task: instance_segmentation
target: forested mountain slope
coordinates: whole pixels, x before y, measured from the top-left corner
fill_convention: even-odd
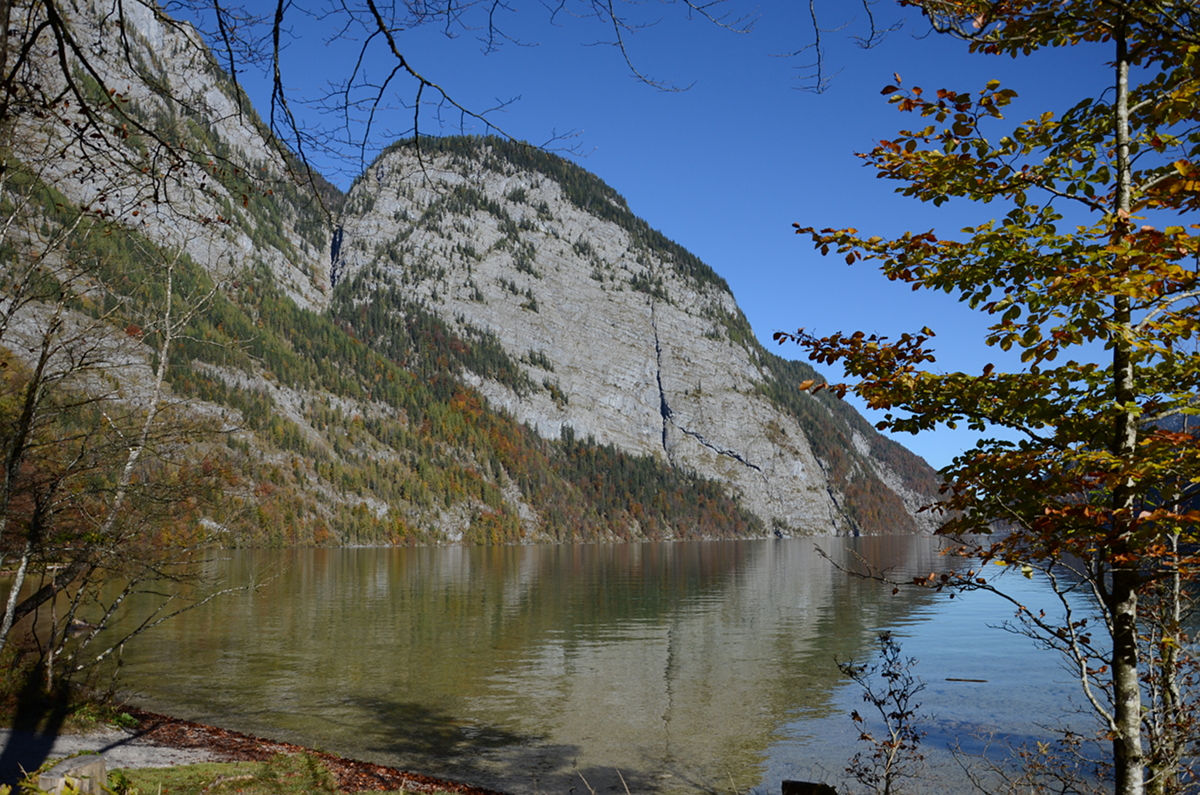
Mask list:
[[[226,80],[192,30],[134,2],[120,19],[84,3],[71,25],[95,44],[96,73],[79,71],[75,103],[47,100],[39,113],[16,114],[6,135],[4,275],[0,351],[6,369],[0,411],[6,448],[37,451],[18,461],[31,498],[11,508],[13,523],[33,526],[42,488],[78,510],[138,511],[160,540],[204,539],[227,544],[488,543],[914,531],[929,525],[913,512],[935,490],[934,472],[834,398],[796,390],[814,371],[761,349],[723,280],[704,264],[634,216],[616,192],[579,167],[531,147],[493,139],[440,139],[400,142],[378,157],[344,198],[272,138],[239,91]],[[77,470],[79,440],[103,436],[112,449],[127,450],[135,428],[152,428],[141,453]],[[22,420],[26,395],[49,401]],[[129,53],[99,47],[120,34]]]

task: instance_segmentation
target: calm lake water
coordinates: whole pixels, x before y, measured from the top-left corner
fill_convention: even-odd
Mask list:
[[[860,692],[838,674],[836,661],[870,659],[880,630],[893,630],[925,681],[926,747],[936,774],[951,777],[957,767],[943,748],[956,738],[992,730],[1021,739],[1042,735],[1036,724],[1070,719],[1074,692],[1055,655],[1036,650],[1027,640],[990,627],[1011,617],[1011,608],[985,593],[956,598],[910,589],[892,589],[845,575],[816,553],[817,546],[845,564],[856,554],[908,576],[940,569],[935,540],[897,537],[476,548],[370,549],[225,552],[210,563],[225,582],[245,581],[267,570],[277,578],[259,593],[224,599],[163,625],[126,650],[123,679],[130,701],[153,710],[520,795],[577,792],[624,792],[618,770],[633,793],[778,791],[782,778],[840,781],[857,736],[847,713],[862,706]],[[1040,604],[1037,585],[1016,577],[1010,581],[1031,606]],[[982,683],[950,682],[947,678],[988,680]]]

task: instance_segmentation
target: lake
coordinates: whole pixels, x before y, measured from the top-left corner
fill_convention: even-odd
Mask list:
[[[634,792],[778,792],[782,778],[839,782],[858,735],[847,714],[863,707],[860,690],[838,673],[837,661],[872,659],[879,630],[894,631],[927,687],[920,697],[930,763],[948,787],[958,769],[944,747],[990,730],[1021,739],[1043,735],[1035,724],[1070,720],[1079,700],[1056,656],[994,626],[1011,617],[1011,607],[988,593],[955,598],[907,587],[894,596],[889,587],[846,575],[817,553],[818,546],[844,566],[859,555],[904,577],[941,570],[936,539],[889,537],[513,547],[242,551],[215,553],[209,568],[225,582],[245,582],[268,571],[275,579],[259,592],[221,599],[154,630],[126,649],[122,682],[131,701],[148,709],[519,795],[578,792]],[[1046,601],[1036,583],[1014,576],[1008,581],[1032,607]]]

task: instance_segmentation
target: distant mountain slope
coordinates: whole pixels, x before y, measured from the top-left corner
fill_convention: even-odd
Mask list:
[[[932,474],[923,462],[882,438],[851,409],[822,393],[816,397],[796,391],[801,380],[819,377],[806,365],[785,361],[762,350],[724,281],[701,261],[632,214],[619,194],[588,172],[546,152],[493,138],[448,138],[422,142],[419,159],[410,141],[394,145],[372,164],[349,192],[334,272],[340,280],[334,311],[352,324],[354,307],[367,307],[390,295],[396,321],[414,304],[438,316],[461,335],[494,338],[517,367],[509,373],[466,363],[463,376],[490,400],[550,439],[586,436],[723,484],[771,528],[790,533],[914,531],[911,509],[929,496]],[[386,347],[388,322],[367,329],[366,339]]]
[[[184,249],[196,262],[217,274],[259,265],[267,267],[282,290],[301,305],[320,308],[328,303],[329,216],[315,195],[325,181],[313,177],[268,130],[242,92],[228,80],[195,30],[168,17],[152,3],[78,0],[72,21],[74,38],[89,56],[88,69],[72,68],[73,87],[84,95],[82,100],[67,89],[55,52],[40,52],[49,63],[34,63],[29,82],[41,84],[44,93],[60,92],[61,100],[49,110],[15,114],[13,137],[18,153],[45,179],[92,213],[120,220],[160,245]],[[100,117],[112,119],[111,127],[99,122]]]
[[[120,97],[92,86],[91,109],[102,118],[135,119],[153,133],[124,134],[118,123],[81,137],[32,113],[18,119],[0,209],[8,220],[0,253],[12,265],[0,281],[0,359],[32,363],[41,340],[51,340],[63,367],[78,359],[80,343],[46,322],[57,299],[76,328],[91,323],[108,341],[102,375],[74,378],[69,388],[138,410],[150,370],[161,355],[164,289],[178,298],[167,380],[171,411],[209,429],[187,451],[173,450],[172,478],[201,472],[221,489],[216,508],[195,504],[159,520],[163,542],[205,534],[222,544],[504,543],[759,536],[769,534],[912,532],[929,526],[913,512],[935,489],[935,475],[923,461],[878,435],[854,410],[827,395],[801,394],[795,386],[816,372],[762,350],[723,280],[695,257],[633,215],[619,195],[585,170],[537,149],[492,139],[423,140],[420,164],[409,141],[396,144],[371,165],[345,198],[317,177],[307,180],[187,27],[131,2],[124,29],[137,57],[124,58],[98,44],[113,38],[116,18],[83,1],[74,24],[95,45],[104,80],[122,86]],[[53,260],[56,281],[37,299],[18,290],[43,278],[26,253]],[[0,411],[15,405],[26,369],[7,369]]]

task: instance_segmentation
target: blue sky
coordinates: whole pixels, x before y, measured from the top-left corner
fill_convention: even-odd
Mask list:
[[[629,55],[642,73],[691,88],[678,92],[660,91],[634,79],[617,49],[597,42],[612,36],[598,21],[560,14],[555,21],[542,3],[516,0],[502,16],[504,28],[521,41],[485,55],[476,32],[462,31],[454,39],[429,26],[402,33],[397,42],[415,67],[446,88],[466,107],[484,109],[509,102],[492,120],[508,134],[539,144],[564,133],[577,134],[569,143],[585,155],[573,158],[626,197],[634,212],[703,259],[726,279],[763,344],[792,359],[802,356],[798,349],[775,347],[771,333],[803,326],[818,333],[859,330],[893,335],[930,325],[938,335],[938,369],[976,371],[1001,355],[980,343],[983,320],[945,295],[917,293],[888,282],[868,265],[847,266],[839,257],[823,258],[791,230],[791,224],[850,227],[881,236],[935,228],[944,235],[1004,213],[1000,205],[950,204],[937,208],[892,194],[895,185],[880,181],[853,154],[920,121],[889,106],[879,92],[899,72],[905,85],[975,91],[995,77],[1021,94],[1007,115],[1011,124],[1103,92],[1108,79],[1103,49],[1077,48],[1016,59],[969,55],[963,43],[928,33],[917,17],[872,50],[859,49],[850,37],[863,32],[864,17],[856,4],[828,2],[822,11],[826,27],[848,26],[823,35],[832,82],[823,94],[800,90],[811,54],[781,57],[812,42],[812,29],[802,4],[774,2],[729,7],[757,18],[752,32],[739,35],[687,16],[679,5],[651,3],[626,8],[640,20],[658,22],[627,37]],[[288,86],[311,97],[329,80],[346,75],[352,55],[345,42],[323,43],[331,24],[295,17],[286,62]],[[942,431],[897,439],[939,468],[975,439],[969,432]],[[400,83],[395,109],[382,114],[380,131],[408,132],[412,121],[410,86]],[[423,132],[459,133],[457,115],[440,129],[436,114],[427,108],[422,121]],[[875,9],[882,20],[900,19],[897,8],[881,4]],[[375,75],[388,66],[380,59],[366,62]],[[353,174],[327,174],[346,187]],[[468,126],[466,132],[485,132],[483,125]]]

